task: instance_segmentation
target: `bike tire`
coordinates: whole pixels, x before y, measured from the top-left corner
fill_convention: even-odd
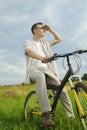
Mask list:
[[[80,82],[79,82],[75,85],[75,89],[80,103],[82,110],[84,114],[82,115],[80,114],[78,108],[77,103],[76,105],[80,119],[83,126],[84,130],[87,130],[87,87],[84,83]]]
[[[24,103],[24,118],[27,119],[31,117],[41,115],[42,113],[40,109],[40,107],[38,99],[35,91],[31,91],[27,96]],[[50,104],[52,104],[54,99],[54,94],[52,90],[48,90],[48,96],[50,100]]]
[[[36,93],[35,91],[31,91],[27,96],[25,100],[24,107],[24,115],[25,119],[27,119],[33,115],[31,114],[34,114],[36,112],[40,112],[40,108],[39,103],[37,98]],[[37,104],[37,109],[36,107]]]

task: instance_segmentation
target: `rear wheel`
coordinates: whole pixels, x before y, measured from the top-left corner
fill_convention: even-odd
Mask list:
[[[83,113],[82,115],[79,111],[79,109],[78,111],[82,124],[85,130],[87,130],[87,89],[86,85],[81,82],[78,82],[75,87],[76,92],[81,106]],[[78,109],[78,105],[77,108]],[[76,103],[76,105],[77,105],[77,104]]]

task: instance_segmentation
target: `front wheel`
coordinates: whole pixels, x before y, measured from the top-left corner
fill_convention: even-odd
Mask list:
[[[37,98],[36,93],[37,92],[33,91],[29,93],[26,98],[24,105],[24,113],[25,119],[27,119],[33,115],[31,114],[41,114],[39,103]]]
[[[25,100],[24,107],[24,115],[25,119],[27,119],[34,116],[34,117],[38,117],[37,116],[42,114],[42,111],[41,113],[39,102],[35,91],[31,91],[27,96]],[[51,106],[52,105],[54,98],[54,94],[52,90],[48,90],[48,95],[50,102]]]
[[[80,117],[82,124],[84,128],[84,130],[87,130],[87,86],[81,82],[79,82],[75,85],[75,89],[80,103],[83,113],[82,115],[79,111],[78,112],[78,113]],[[77,106],[77,110],[78,110],[78,106]],[[77,105],[77,102],[76,104]]]

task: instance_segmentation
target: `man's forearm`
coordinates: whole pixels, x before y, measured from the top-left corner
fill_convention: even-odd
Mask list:
[[[60,42],[62,39],[60,35],[54,30],[51,28],[50,27],[49,31],[54,37],[56,41],[56,42]]]
[[[31,49],[27,49],[25,53],[26,54],[31,57],[35,59],[40,60],[42,61],[43,59],[44,58]]]
[[[39,60],[43,63],[46,63],[50,62],[49,57],[46,56],[44,57],[41,56],[31,49],[27,49],[25,53],[27,55],[35,59]]]

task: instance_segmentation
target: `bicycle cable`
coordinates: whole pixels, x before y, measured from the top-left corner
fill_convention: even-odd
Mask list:
[[[74,60],[75,63],[74,65],[75,66],[75,69],[74,69],[74,75],[76,73],[79,72],[80,69],[82,65],[82,62],[80,56],[76,54],[73,55],[72,56]],[[66,57],[63,58],[63,63],[62,64],[63,64],[63,67],[65,71],[67,71],[66,67],[65,66]],[[73,59],[72,62],[73,62]],[[76,66],[75,65],[76,65]]]

